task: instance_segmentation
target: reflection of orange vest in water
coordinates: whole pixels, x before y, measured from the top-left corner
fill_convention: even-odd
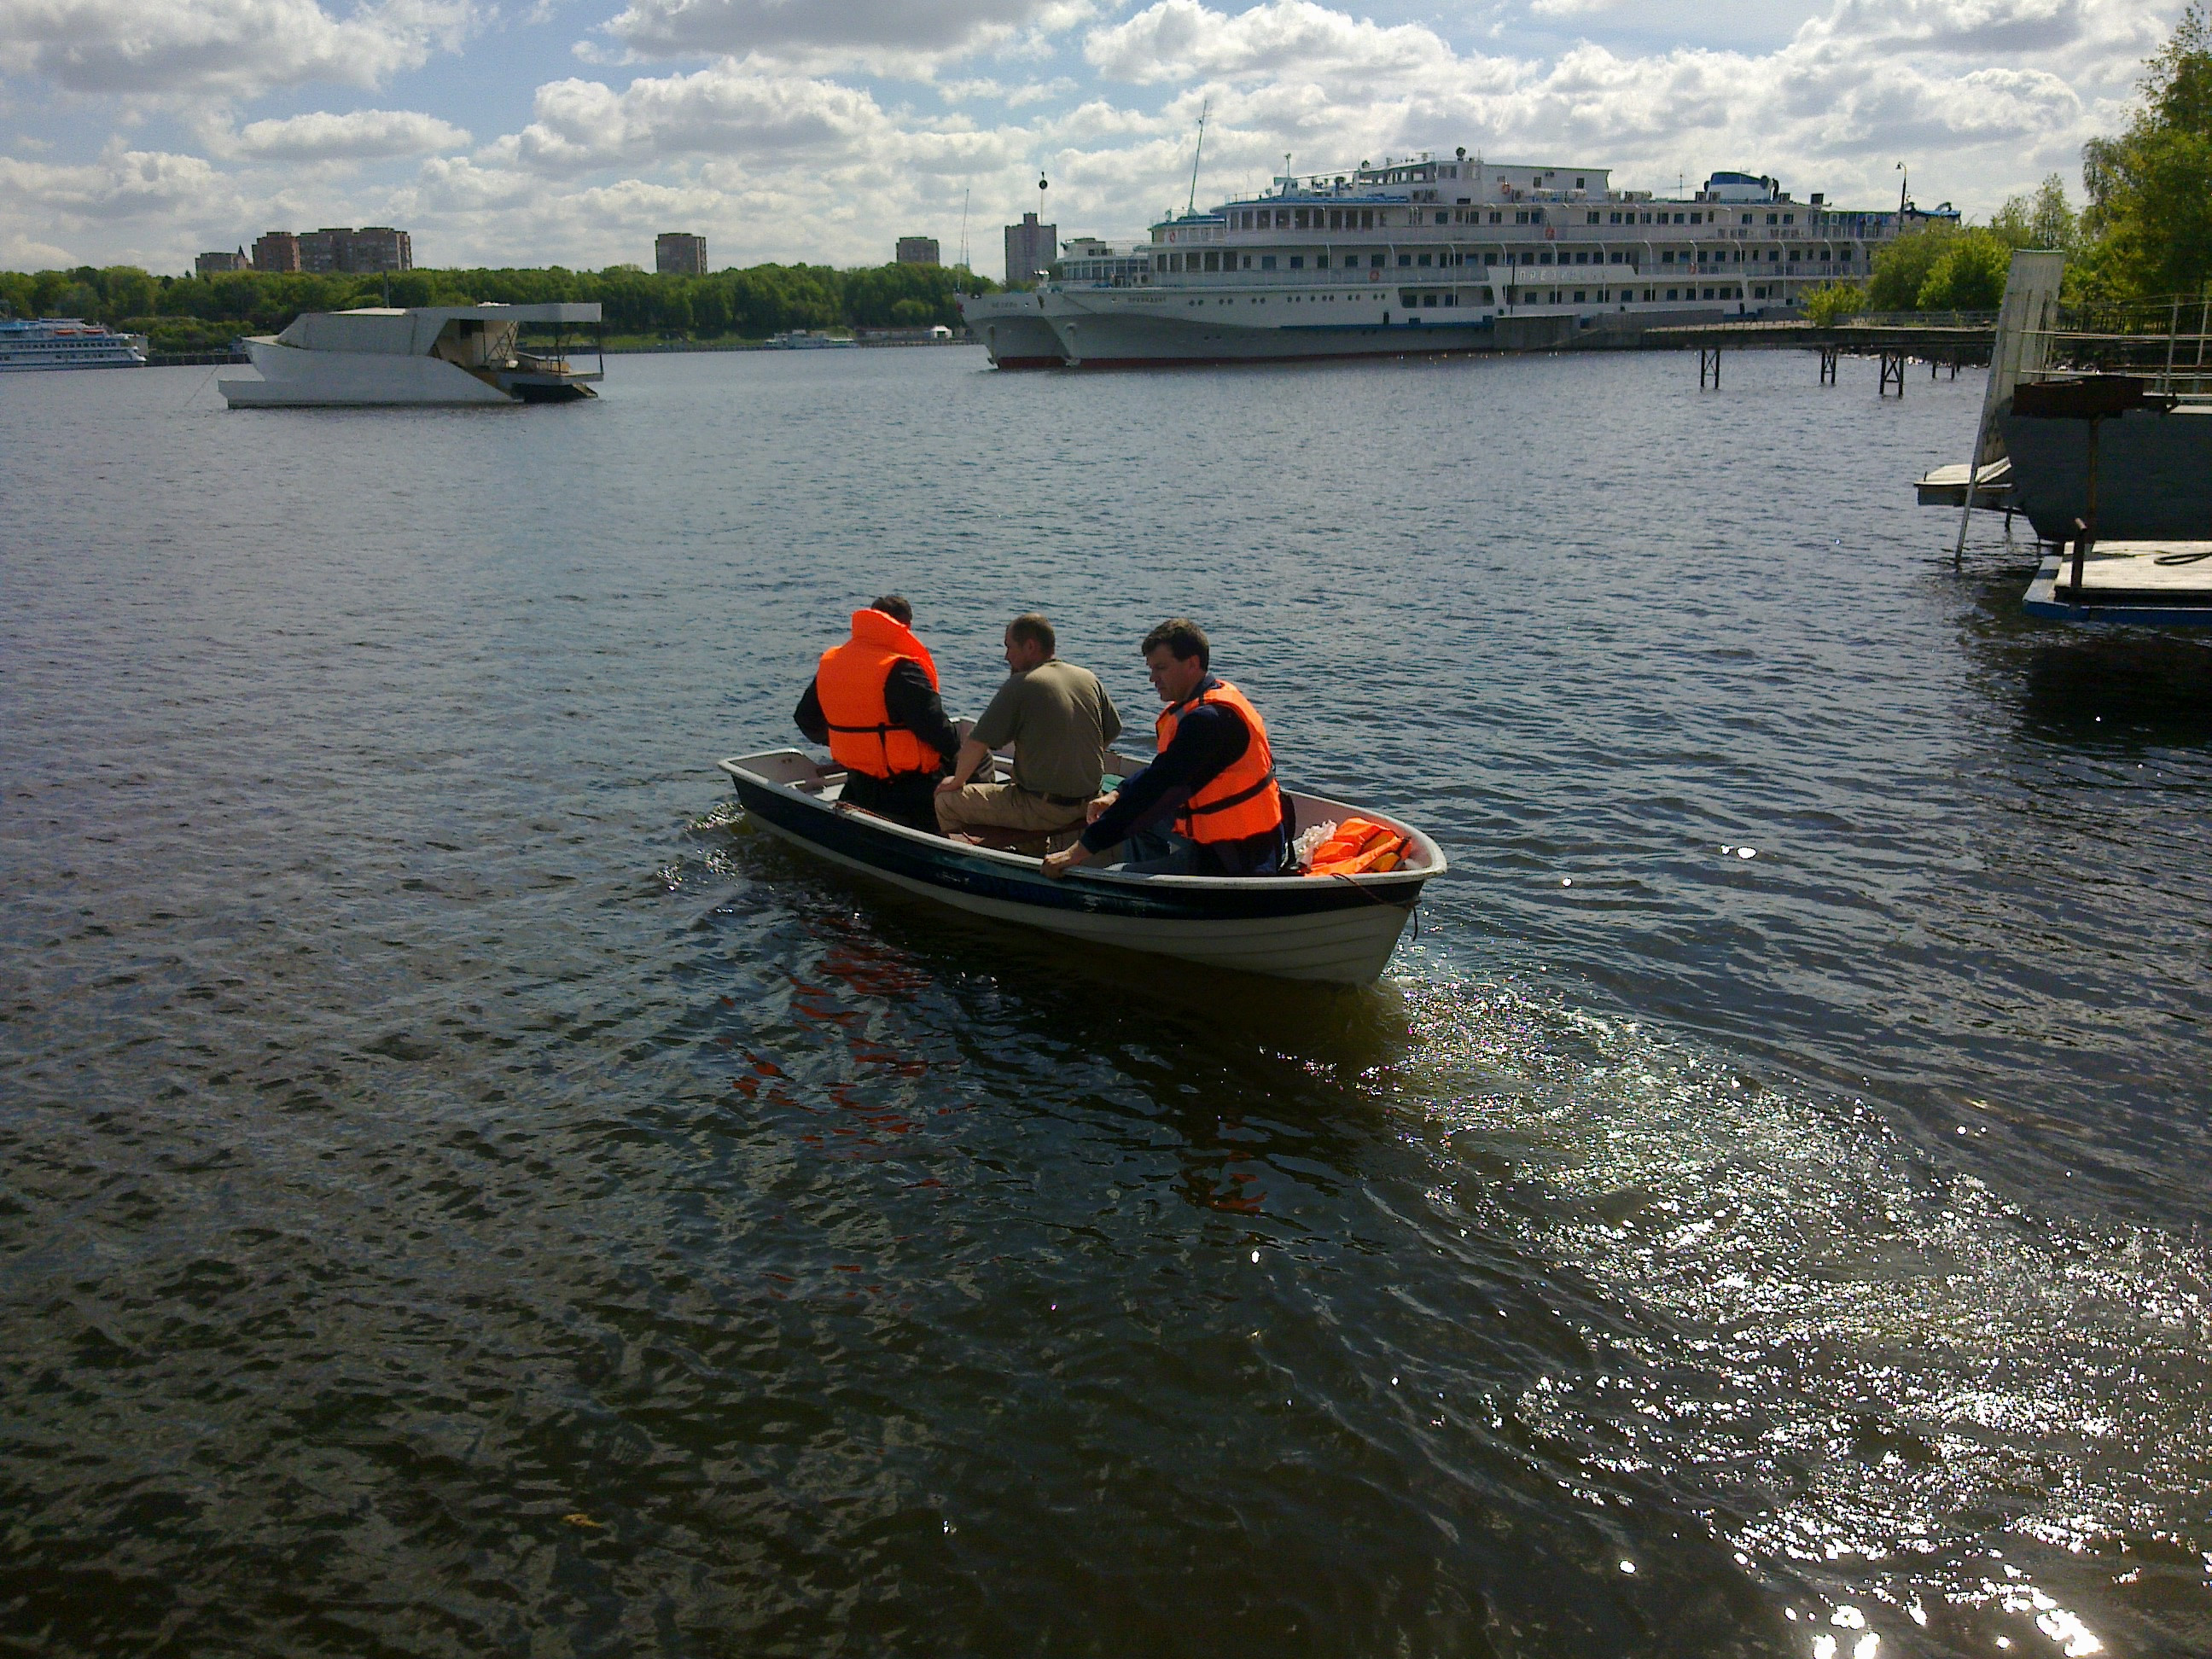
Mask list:
[[[817,695],[829,732],[829,745],[833,757],[842,767],[883,780],[901,773],[933,773],[941,769],[944,757],[911,732],[891,723],[884,696],[885,677],[900,660],[918,661],[933,690],[939,685],[938,673],[930,653],[908,629],[887,614],[871,609],[853,613],[851,639],[822,653],[816,678]]]
[[[1281,826],[1282,811],[1266,728],[1255,708],[1232,685],[1218,681],[1198,696],[1162,710],[1156,721],[1158,752],[1164,753],[1175,738],[1182,714],[1205,704],[1230,710],[1246,725],[1249,739],[1243,754],[1195,792],[1175,821],[1175,832],[1201,844],[1242,840]]]

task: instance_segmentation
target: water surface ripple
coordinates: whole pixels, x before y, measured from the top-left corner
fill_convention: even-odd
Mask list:
[[[1,619],[0,1652],[30,1654],[1229,1653],[1518,1656],[2203,1654],[2212,1641],[2212,1387],[2205,1340],[2212,890],[2197,878],[2212,795],[2212,654],[2201,641],[2051,629],[2018,615],[2032,551],[1984,534],[1959,575],[1909,484],[1972,433],[1978,380],[1818,387],[1809,358],[1734,357],[1720,393],[1663,356],[1094,376],[995,375],[957,350],[621,360],[596,406],[481,413],[225,412],[198,370],[12,378],[0,392]],[[730,807],[713,759],[773,743],[836,617],[883,587],[909,592],[958,708],[981,707],[1006,616],[1042,607],[1139,725],[1151,709],[1133,641],[1165,613],[1200,617],[1298,779],[1385,802],[1435,829],[1455,861],[1382,985],[1345,994],[1097,960],[878,892],[784,850]]]

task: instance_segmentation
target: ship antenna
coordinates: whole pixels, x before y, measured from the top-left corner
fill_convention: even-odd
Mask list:
[[[1199,125],[1188,201],[1187,204],[1187,216],[1194,216],[1195,189],[1202,153],[1204,131],[1210,108],[1210,98],[1203,102]]]

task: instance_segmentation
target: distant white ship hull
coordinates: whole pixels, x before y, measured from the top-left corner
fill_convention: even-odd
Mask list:
[[[1204,294],[1160,287],[1157,289],[1050,292],[1043,310],[1068,367],[1140,366],[1316,359],[1495,350],[1500,349],[1499,331],[1492,314],[1407,311],[1394,304],[1395,292],[1349,289],[1334,292]]]
[[[1031,291],[965,297],[959,301],[960,313],[971,334],[984,344],[997,368],[1022,368],[1059,367],[1066,362],[1060,339],[1042,315],[1039,295]]]

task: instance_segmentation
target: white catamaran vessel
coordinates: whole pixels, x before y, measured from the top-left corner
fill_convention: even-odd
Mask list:
[[[1771,178],[1721,172],[1680,200],[1611,187],[1608,168],[1491,165],[1461,151],[1449,161],[1431,156],[1338,173],[1275,178],[1272,190],[1158,222],[1133,256],[1086,240],[1063,244],[1064,257],[1036,290],[963,299],[962,316],[1001,368],[1126,366],[1444,352],[1560,349],[1618,329],[1792,313],[1806,293],[1825,283],[1865,279],[1875,249],[1905,228],[1958,216],[1951,210],[1843,210],[1817,194],[1799,204]]]
[[[0,319],[0,371],[143,367],[148,363],[146,336],[113,332],[103,325],[67,317],[33,319]]]
[[[231,407],[496,404],[568,401],[596,396],[588,383],[603,379],[603,360],[589,369],[571,364],[570,355],[599,350],[595,335],[603,313],[599,301],[508,305],[490,304],[411,308],[370,307],[330,313],[303,313],[276,336],[252,337],[243,342],[260,379],[228,378],[216,382]],[[550,343],[525,343],[526,328],[551,334]]]

